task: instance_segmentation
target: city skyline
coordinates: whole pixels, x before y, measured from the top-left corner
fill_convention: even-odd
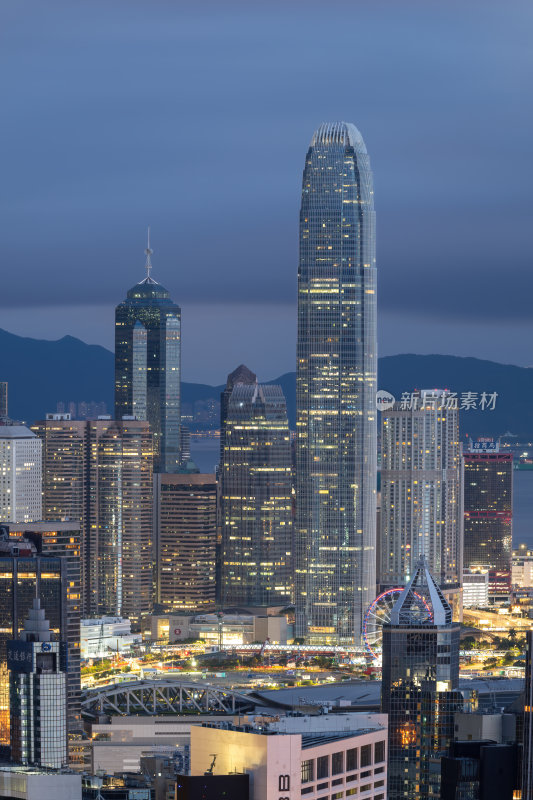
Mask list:
[[[389,3],[385,0],[272,0],[268,3],[107,0],[30,0],[0,8],[0,71],[5,73],[0,147],[5,156],[0,195],[4,267],[0,311],[0,796],[63,800],[220,798],[237,793],[240,800],[415,800],[533,800],[533,331],[531,103],[533,5],[517,0],[511,11],[498,0]]]
[[[252,363],[268,378],[289,370],[293,360],[295,278],[300,142],[325,119],[357,119],[374,156],[379,203],[381,353],[441,352],[529,364],[528,254],[531,250],[529,168],[522,163],[531,133],[531,114],[521,101],[531,57],[522,46],[533,10],[520,2],[509,16],[493,2],[461,8],[462,30],[457,31],[455,3],[429,11],[415,1],[381,14],[379,5],[336,3],[321,25],[302,19],[295,3],[263,12],[230,5],[202,20],[197,12],[163,5],[125,15],[124,3],[77,9],[58,1],[46,13],[35,3],[32,14],[44,33],[38,48],[29,47],[25,22],[16,8],[4,13],[7,36],[0,60],[26,58],[6,92],[6,125],[0,134],[5,150],[13,154],[6,171],[4,257],[16,278],[3,291],[3,327],[16,332],[53,338],[68,334],[111,346],[111,309],[137,277],[147,224],[152,224],[159,278],[183,308],[184,379],[217,383],[215,372],[223,352],[230,363]],[[507,169],[500,173],[498,194],[492,188],[494,110],[505,129]],[[261,184],[249,175],[253,153],[262,152]],[[267,45],[277,50],[276,69],[261,57]],[[341,10],[348,23],[339,35],[334,10]],[[149,60],[141,56],[144,42],[158,44]],[[359,48],[349,47],[351,23],[358,32]],[[72,78],[65,74],[63,58],[75,58]],[[500,264],[505,263],[510,281],[500,284]],[[251,328],[244,343],[236,318]],[[38,95],[27,76],[39,73]],[[129,120],[146,115],[146,125],[132,126]],[[209,218],[209,237],[202,234]]]

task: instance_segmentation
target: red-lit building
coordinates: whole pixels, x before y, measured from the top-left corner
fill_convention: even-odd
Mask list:
[[[489,573],[489,598],[494,602],[507,601],[511,585],[513,465],[513,453],[501,453],[496,443],[484,441],[472,444],[470,452],[464,454],[464,552],[463,569],[487,568]]]

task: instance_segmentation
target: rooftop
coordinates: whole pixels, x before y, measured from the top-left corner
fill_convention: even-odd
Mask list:
[[[276,704],[300,710],[303,706],[314,706],[318,709],[321,705],[338,701],[348,701],[352,705],[340,708],[342,712],[357,711],[363,708],[380,709],[381,681],[361,679],[323,686],[303,686],[288,688],[254,691],[253,695],[259,698],[276,713]],[[477,690],[484,708],[496,698],[497,705],[505,706],[523,690],[524,682],[521,678],[489,677],[480,679],[460,678],[459,687],[461,691]]]
[[[302,749],[313,747],[338,741],[344,739],[376,732],[381,729],[375,727],[374,728],[358,729],[348,732],[342,731],[344,732],[321,734],[316,734],[302,735]],[[386,731],[384,728],[380,730]]]
[[[30,439],[37,438],[36,434],[34,433],[27,427],[22,425],[2,425],[0,428],[0,439],[5,439],[26,438]]]
[[[354,147],[360,152],[367,153],[362,135],[354,124],[345,122],[334,122],[332,123],[322,123],[315,132],[311,141],[311,146],[322,145],[332,145],[337,144]]]

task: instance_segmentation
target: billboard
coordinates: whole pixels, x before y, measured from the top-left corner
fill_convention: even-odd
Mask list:
[[[470,452],[489,452],[495,453],[499,452],[499,443],[491,439],[485,438],[481,438],[476,441],[470,441]]]
[[[33,664],[33,643],[23,641],[15,640],[7,643],[7,666],[8,670],[20,673],[31,673]]]

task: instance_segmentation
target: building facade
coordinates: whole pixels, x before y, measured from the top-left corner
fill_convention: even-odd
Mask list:
[[[512,586],[518,588],[528,588],[533,587],[533,551],[528,551],[526,544],[520,544],[518,550],[513,551],[512,555],[511,582]]]
[[[159,472],[177,472],[180,466],[180,432],[181,420],[180,399],[181,363],[181,310],[171,299],[168,291],[151,278],[151,250],[148,242],[147,251],[147,277],[128,291],[126,299],[116,307],[115,318],[115,418],[134,417],[139,420],[147,420],[154,437],[155,470]]]
[[[73,639],[76,626],[69,618],[68,584],[71,577],[67,560],[63,558],[37,554],[35,546],[27,539],[0,543],[0,744],[8,745],[10,740],[9,673],[7,663],[7,648],[10,641],[17,639],[24,628],[24,623],[36,597],[46,609],[54,639],[67,642],[69,653],[79,653],[67,666],[67,705],[69,732],[77,733],[80,727],[79,619],[77,627],[77,638]]]
[[[522,743],[522,764],[521,787],[522,791],[521,800],[533,800],[533,630],[526,631],[526,661],[525,676],[524,699],[524,709]]]
[[[285,399],[280,386],[236,383],[228,400],[224,433],[224,452],[221,464],[222,568],[221,600],[224,605],[261,606],[290,602],[292,594],[292,467],[290,437]]]
[[[13,798],[17,800],[82,800],[82,775],[73,773],[52,771],[45,769],[38,769],[34,767],[24,767],[14,764],[0,767],[0,795],[4,798]]]
[[[452,611],[429,572],[426,559],[422,558],[415,567],[412,579],[391,611],[391,622],[383,626],[382,677],[382,712],[388,714],[388,800],[404,800],[409,797],[440,798],[440,758],[447,754],[454,737],[454,714],[463,709],[463,698],[459,691],[459,624],[452,623]]]
[[[32,427],[43,443],[43,513],[46,520],[74,520],[81,526],[81,612],[84,616],[108,614],[128,616],[136,623],[141,615],[150,612],[152,605],[153,562],[152,509],[153,441],[148,422],[130,419],[117,422],[109,418],[102,418],[95,421],[72,421],[68,415],[52,414]]]
[[[1,526],[11,553],[26,542],[33,547],[38,556],[50,556],[61,559],[64,563],[62,569],[66,574],[64,629],[61,633],[63,639],[67,642],[68,650],[67,656],[68,672],[67,676],[69,731],[76,734],[82,730],[80,707],[81,699],[80,676],[80,625],[82,588],[80,571],[81,533],[78,523],[72,522],[52,522],[45,521],[21,525]]]
[[[72,420],[69,414],[47,414],[46,419],[35,423],[31,429],[42,441],[42,518],[49,521],[64,520],[76,522],[80,527],[80,584],[82,588],[81,605],[81,613],[85,614],[87,599],[85,590],[88,585],[86,572],[87,562],[87,554],[89,495],[87,490],[88,430],[87,422]]]
[[[457,741],[452,743],[450,754],[442,758],[441,769],[441,800],[456,800],[464,798],[468,800],[514,800],[518,795],[514,792],[520,788],[517,778],[518,749],[516,744],[496,744],[494,741]]]
[[[274,644],[287,644],[294,636],[293,626],[288,624],[287,617],[283,614],[221,613],[186,614],[172,613],[161,615],[151,615],[145,626],[145,632],[151,640],[167,640],[171,643],[193,639],[201,640],[209,646],[221,649],[259,642]]]
[[[488,572],[484,571],[478,571],[467,569],[463,569],[463,608],[480,608],[487,607],[489,603],[489,579]]]
[[[501,453],[497,451],[468,452],[464,454],[464,568],[487,567],[489,572],[489,597],[495,602],[502,600],[507,603],[511,584],[513,492],[513,453]]]
[[[223,463],[225,447],[225,434],[227,422],[228,406],[229,402],[234,386],[238,384],[253,386],[257,383],[257,377],[255,373],[251,372],[245,365],[242,364],[228,375],[225,389],[221,392],[220,401],[220,464]]]
[[[393,408],[382,413],[381,526],[381,566],[380,583],[382,588],[402,586],[409,582],[420,555],[425,554],[432,574],[450,599],[458,597],[462,576],[462,540],[463,530],[462,501],[461,448],[459,436],[459,412],[449,401],[449,395],[445,392],[432,390],[414,393],[408,404],[396,403]]]
[[[38,766],[58,770],[68,766],[67,712],[67,678],[66,674],[67,654],[66,642],[52,640],[49,622],[38,598],[34,598],[33,603],[19,638],[8,644],[7,662],[10,673],[10,738],[12,759],[19,764]]]
[[[364,612],[375,596],[376,452],[376,386],[377,366],[375,226],[372,175],[364,141],[354,125],[346,123],[321,124],[311,140],[303,173],[298,280],[296,501],[296,576],[297,635],[314,642],[347,643],[360,640]]]
[[[387,754],[386,731],[379,723],[370,719],[381,715],[351,714],[352,719],[360,716],[365,718],[366,727],[360,727],[355,719],[345,722],[344,728],[329,727],[327,716],[311,717],[300,716],[296,732],[284,733],[263,722],[241,725],[196,725],[191,727],[191,776],[200,776],[210,769],[213,775],[248,774],[250,778],[250,800],[275,800],[305,797],[316,798],[347,798],[362,795],[370,800],[385,800],[387,777]]]
[[[132,646],[143,643],[141,633],[131,634],[131,620],[120,617],[101,617],[81,620],[80,631],[80,654],[82,659],[99,658],[107,658],[116,653],[129,652]]]
[[[216,596],[215,578],[217,533],[217,482],[214,474],[184,473],[178,474],[154,474],[154,527],[156,562],[156,602],[167,611],[192,610],[214,607]]]
[[[0,522],[29,522],[42,519],[42,485],[41,442],[33,432],[24,426],[18,425],[1,425],[0,430]]]
[[[87,549],[87,570],[89,591],[88,606],[90,615],[114,614],[129,618],[136,629],[142,617],[150,613],[153,603],[153,526],[152,522],[153,472],[153,439],[147,422],[123,419],[122,421],[104,420],[89,423],[88,489],[89,493],[89,519]]]

